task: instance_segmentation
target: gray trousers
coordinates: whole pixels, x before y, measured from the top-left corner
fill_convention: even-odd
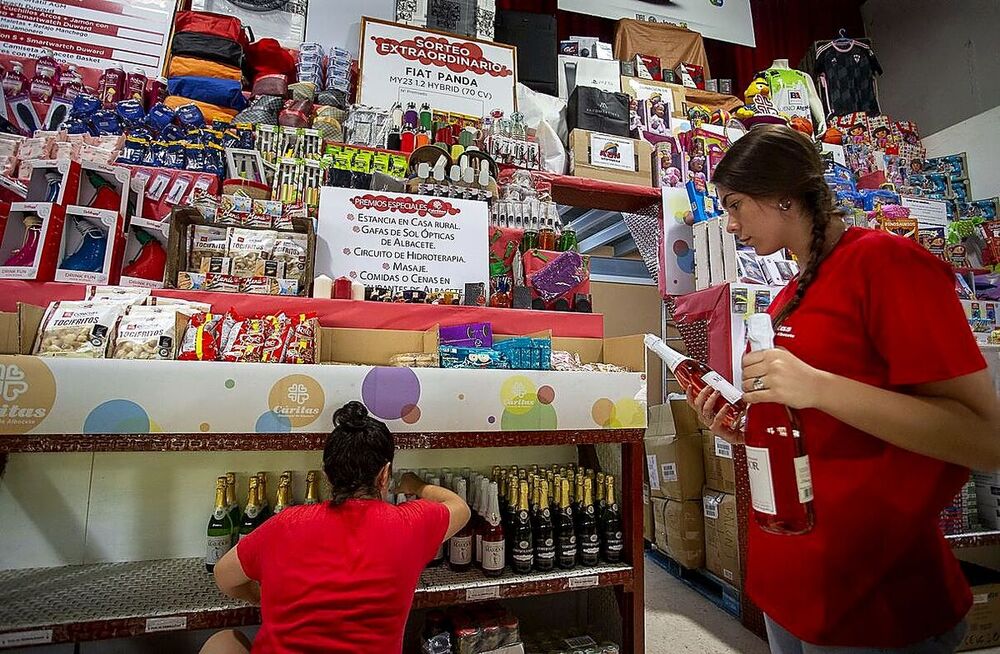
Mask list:
[[[813,645],[800,640],[765,615],[765,622],[771,654],[953,654],[964,638],[967,631],[967,624],[963,621],[946,633],[906,647],[899,648],[833,647]]]

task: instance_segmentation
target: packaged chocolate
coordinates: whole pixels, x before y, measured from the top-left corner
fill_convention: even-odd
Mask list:
[[[246,318],[234,328],[235,335],[231,337],[230,342],[222,356],[222,360],[229,362],[258,362],[262,360],[266,335],[266,325],[263,318]]]
[[[85,295],[87,301],[109,301],[124,302],[134,305],[140,305],[147,301],[151,294],[150,289],[112,286],[98,286],[92,285],[87,287]]]
[[[463,347],[483,347],[488,348],[493,346],[493,336],[491,323],[470,323],[466,324],[439,327],[439,344],[444,345]]]
[[[282,358],[282,363],[311,364],[316,363],[318,359],[317,346],[317,335],[319,331],[318,319],[314,313],[301,314],[294,319],[288,339],[287,345]]]
[[[109,341],[129,304],[122,302],[98,301],[94,302],[58,301],[50,304],[45,313],[33,350],[37,356],[87,358],[105,358]]]
[[[233,275],[209,273],[205,275],[204,290],[220,292],[239,292],[240,288],[240,278]]]
[[[220,354],[221,338],[221,331],[223,319],[223,314],[205,313],[198,313],[192,316],[181,342],[177,360],[216,360]]]
[[[441,368],[490,369],[509,369],[510,365],[505,356],[498,351],[490,348],[479,348],[440,346],[439,351]]]
[[[287,315],[281,313],[277,315],[270,315],[265,317],[265,339],[261,358],[262,362],[280,363],[284,360],[284,356],[289,343],[293,322]]]
[[[232,274],[237,277],[249,277],[264,276],[265,262],[270,259],[275,248],[277,233],[269,230],[257,230],[238,228],[229,228],[228,256],[232,259]]]

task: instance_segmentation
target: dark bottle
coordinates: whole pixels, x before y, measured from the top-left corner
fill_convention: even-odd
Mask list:
[[[487,507],[485,517],[485,527],[482,534],[482,565],[483,573],[489,577],[498,577],[503,575],[506,562],[506,539],[499,512],[498,487],[494,481],[487,488]]]
[[[521,573],[530,572],[534,564],[534,543],[532,523],[529,512],[529,493],[528,482],[522,480],[519,485],[519,499],[512,526],[508,533],[508,541],[513,542],[511,562],[514,572]]]
[[[605,493],[606,507],[604,513],[602,536],[602,554],[605,561],[611,563],[616,563],[620,561],[623,548],[623,535],[620,508],[615,500],[615,493],[614,476],[608,475],[605,479]]]
[[[603,533],[604,515],[607,505],[605,497],[605,491],[606,485],[604,473],[598,472],[596,475],[594,488],[595,500],[595,512],[599,533]]]
[[[600,542],[594,507],[592,489],[592,480],[588,477],[583,477],[583,498],[580,503],[580,514],[577,519],[577,540],[580,564],[588,567],[597,565],[599,561],[600,549]]]
[[[239,534],[240,539],[251,533],[267,519],[263,512],[263,508],[259,496],[259,478],[256,476],[251,476],[249,480],[249,485],[247,501],[243,514],[243,519],[240,527]]]
[[[539,486],[538,493],[538,509],[533,519],[535,550],[535,568],[540,571],[552,571],[555,566],[555,532],[549,505],[548,486],[546,482],[542,481]]]
[[[233,529],[232,536],[233,543],[238,542],[240,525],[242,521],[242,510],[239,504],[236,494],[236,475],[233,471],[226,474],[227,485],[226,488],[226,500]]]
[[[449,566],[453,571],[462,572],[469,570],[472,566],[473,552],[473,536],[472,521],[470,520],[461,530],[452,537],[449,550]],[[456,484],[456,492],[465,502],[467,495],[467,483],[464,477],[458,477]]]
[[[257,473],[258,483],[258,497],[261,507],[262,522],[273,516],[273,512],[269,503],[267,488],[267,473],[262,471]]]
[[[577,550],[576,535],[573,512],[570,502],[569,483],[568,479],[562,479],[560,487],[557,491],[559,496],[559,510],[556,517],[557,562],[560,568],[569,569],[575,567],[576,563]]]
[[[215,503],[214,508],[207,527],[207,545],[205,565],[208,572],[213,572],[215,564],[234,545],[231,514],[226,504],[226,477],[219,477],[217,481]]]
[[[515,478],[509,481],[506,505],[506,511],[501,513],[501,517],[502,525],[506,533],[511,533],[514,526],[516,516],[518,508],[519,496],[519,480]],[[506,555],[508,561],[512,556],[513,539],[507,539],[507,548]]]

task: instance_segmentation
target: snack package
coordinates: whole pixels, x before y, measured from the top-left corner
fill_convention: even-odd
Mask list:
[[[240,288],[240,278],[233,275],[209,273],[204,275],[204,290],[219,292],[239,292]]]
[[[174,358],[175,348],[175,331],[176,313],[163,308],[149,307],[136,307],[120,321],[112,350],[112,358],[125,359],[170,360]]]
[[[190,301],[185,299],[159,296],[152,296],[147,299],[147,305],[151,306],[167,308],[178,313],[181,313],[190,317],[198,312],[202,312],[206,313],[211,311],[211,304],[203,302]]]
[[[316,337],[319,332],[319,324],[315,313],[301,314],[294,320],[289,334],[288,343],[282,358],[282,363],[311,364],[317,363],[318,358]]]
[[[285,352],[288,346],[293,322],[287,315],[281,313],[277,315],[270,315],[265,317],[265,339],[261,358],[261,362],[282,363]]]
[[[192,316],[184,335],[177,358],[179,360],[214,360],[218,358],[220,349],[223,315],[212,313],[199,313]]]
[[[277,233],[269,230],[257,230],[238,228],[230,228],[229,235],[228,255],[232,260],[232,274],[237,277],[253,277],[264,276],[265,270],[265,262],[272,258],[272,254],[275,247]]]
[[[92,285],[87,287],[86,292],[86,300],[91,301],[108,301],[123,302],[134,305],[140,305],[148,301],[151,296],[150,289],[112,286],[98,286]]]
[[[177,288],[183,290],[206,290],[206,274],[184,271],[178,272]]]
[[[122,302],[98,301],[99,302],[57,301],[50,304],[45,313],[33,351],[37,356],[89,358],[105,358],[109,341],[128,305]]]
[[[298,279],[301,283],[305,274],[308,258],[308,235],[299,233],[277,233],[274,245],[272,258],[285,263],[285,275],[291,279]]]
[[[203,259],[226,256],[228,244],[227,228],[201,225],[194,225],[191,231],[191,242],[189,247],[188,268],[193,271],[201,270]]]
[[[233,336],[231,336],[230,341],[222,355],[222,360],[229,362],[258,362],[262,360],[266,336],[266,325],[263,318],[247,318],[233,327]]]

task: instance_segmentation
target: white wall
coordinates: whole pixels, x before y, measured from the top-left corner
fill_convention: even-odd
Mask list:
[[[966,152],[970,176],[972,199],[985,199],[1000,195],[1000,105],[923,138],[923,142],[928,151],[928,158]]]

